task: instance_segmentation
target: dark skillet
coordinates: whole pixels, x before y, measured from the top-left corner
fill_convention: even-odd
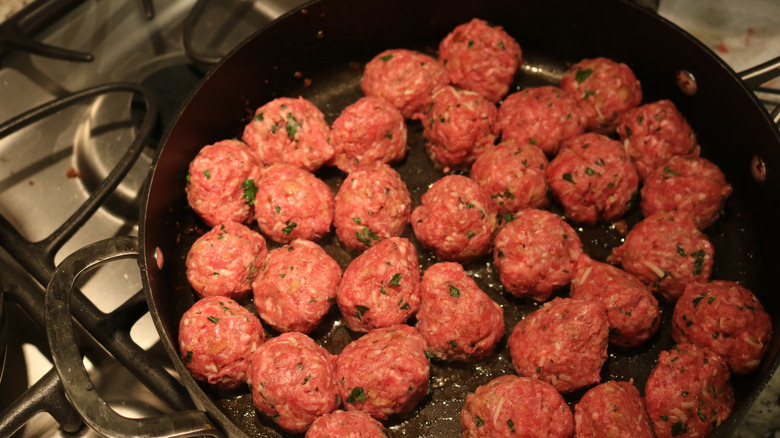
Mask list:
[[[780,239],[774,220],[778,214],[780,182],[773,172],[780,163],[780,138],[768,115],[735,73],[707,48],[668,22],[633,5],[617,1],[435,1],[325,0],[310,4],[279,19],[237,48],[203,81],[182,110],[155,160],[153,173],[147,187],[140,228],[140,262],[149,306],[164,346],[197,406],[209,415],[189,412],[173,419],[124,422],[138,428],[127,434],[198,433],[208,419],[228,435],[286,436],[256,413],[246,390],[224,395],[197,383],[187,374],[176,348],[179,317],[195,300],[184,274],[184,256],[205,225],[187,208],[184,190],[188,164],[203,145],[238,136],[255,108],[276,97],[300,95],[314,102],[332,123],[344,107],[362,96],[359,85],[364,63],[386,48],[410,48],[433,53],[443,37],[457,25],[477,17],[504,27],[522,45],[526,67],[517,76],[517,88],[555,83],[566,66],[583,58],[603,56],[629,64],[642,83],[644,102],[671,98],[696,130],[704,156],[720,165],[734,189],[721,219],[706,231],[716,248],[713,278],[737,281],[754,291],[773,317],[776,334],[780,320],[780,300],[774,293],[772,269],[780,262],[776,247]],[[459,411],[466,394],[495,377],[513,372],[504,340],[498,353],[477,364],[432,363],[431,391],[409,418],[387,422],[394,436],[459,437]],[[661,332],[637,350],[611,349],[601,380],[632,378],[640,391],[660,351],[670,347],[670,305],[663,306]],[[730,436],[777,367],[780,339],[775,336],[759,369],[751,375],[733,379],[737,401],[734,414],[713,436]],[[442,176],[425,155],[419,122],[408,122],[410,154],[397,168],[408,184],[416,205],[430,183]],[[538,306],[531,301],[512,298],[503,292],[489,258],[466,266],[469,272],[505,310],[507,329]],[[602,261],[622,237],[611,224],[583,227],[576,225],[588,254]],[[357,336],[340,325],[336,309],[313,336],[334,354]],[[352,258],[331,233],[319,241],[344,268]],[[676,78],[681,69],[694,74],[699,91],[691,96],[680,92]],[[750,171],[755,157],[762,159],[768,172],[765,181],[757,184]],[[125,257],[139,250],[132,238],[109,243]],[[317,173],[336,190],[344,175],[332,168]],[[427,250],[418,247],[423,269],[436,261]],[[65,387],[73,400],[89,389],[78,385]],[[636,207],[625,218],[630,227],[642,218]],[[83,416],[107,415],[104,410],[82,409]],[[52,342],[60,342],[61,330],[51,330]],[[566,396],[572,407],[582,391]],[[61,301],[52,300],[53,314]],[[88,267],[87,261],[70,264]]]

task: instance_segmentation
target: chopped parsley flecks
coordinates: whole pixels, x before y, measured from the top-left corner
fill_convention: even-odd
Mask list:
[[[395,273],[388,284],[388,286],[400,286],[400,281],[402,277],[403,276],[399,273]]]
[[[369,308],[361,305],[357,305],[356,308],[356,313],[355,315],[359,321],[362,320],[362,316],[368,311],[371,309]]]
[[[283,228],[282,231],[285,235],[289,235],[296,227],[297,223],[290,221],[286,221],[286,227]]]
[[[593,71],[592,69],[582,70],[578,68],[576,72],[574,77],[577,82],[581,83],[586,80],[586,79],[592,75]]]
[[[366,395],[364,389],[361,387],[355,387],[351,392],[349,396],[346,400],[346,402],[352,404],[360,402],[366,402]]]
[[[458,288],[452,285],[449,285],[449,292],[450,296],[455,297],[457,297],[456,298],[460,296],[460,292]]]
[[[256,198],[256,194],[258,190],[253,179],[245,179],[242,184],[243,192],[243,197],[247,204],[251,206],[255,204]]]

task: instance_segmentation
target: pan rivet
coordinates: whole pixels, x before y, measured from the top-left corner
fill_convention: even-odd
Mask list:
[[[155,250],[154,255],[158,269],[161,270],[163,269],[164,260],[163,258],[163,254],[160,248],[156,246]]]
[[[764,160],[758,156],[754,156],[751,163],[751,173],[754,181],[760,184],[764,183],[766,179],[766,166]]]
[[[683,93],[690,96],[694,95],[697,91],[697,87],[696,80],[692,73],[686,70],[679,70],[676,75],[676,79],[678,87]]]
[[[316,34],[316,38],[321,39],[324,37],[324,32],[322,30],[318,30]]]

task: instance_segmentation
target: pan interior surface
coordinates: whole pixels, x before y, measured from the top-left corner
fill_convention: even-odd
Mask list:
[[[206,227],[187,206],[184,190],[188,164],[202,146],[240,135],[256,108],[276,97],[304,97],[319,107],[331,124],[346,106],[363,96],[360,81],[364,64],[385,48],[409,48],[435,55],[440,40],[455,26],[476,17],[503,27],[522,46],[525,65],[511,91],[556,82],[567,66],[584,58],[603,56],[628,64],[642,83],[645,104],[665,97],[673,100],[697,133],[704,157],[721,166],[734,190],[719,221],[705,231],[715,247],[715,265],[712,278],[736,281],[754,291],[770,314],[777,334],[780,304],[772,292],[771,267],[777,264],[777,253],[771,250],[779,236],[771,223],[778,212],[778,186],[772,172],[762,186],[750,178],[749,165],[754,155],[762,157],[770,170],[780,165],[780,139],[765,114],[732,73],[715,55],[668,23],[630,4],[613,1],[581,2],[469,1],[391,2],[355,0],[326,0],[306,5],[265,28],[232,53],[200,85],[182,111],[156,156],[141,222],[142,267],[148,300],[162,341],[194,399],[230,435],[287,436],[255,411],[247,388],[226,394],[196,383],[187,373],[177,353],[178,321],[196,299],[185,277],[184,259],[192,243]],[[385,422],[394,436],[445,437],[460,436],[460,409],[466,395],[497,376],[514,373],[505,337],[492,357],[468,364],[432,361],[429,394],[409,416]],[[640,392],[660,352],[672,346],[670,321],[673,306],[663,303],[660,333],[636,349],[621,350],[611,347],[601,380],[632,380]],[[430,184],[444,175],[425,154],[422,127],[418,121],[407,121],[409,154],[396,168],[408,186],[415,208]],[[480,287],[504,308],[507,335],[518,321],[540,306],[534,301],[512,297],[503,290],[490,256],[464,266]],[[715,432],[716,437],[730,435],[774,370],[780,344],[775,337],[758,371],[732,380],[738,401],[733,416]],[[604,262],[611,249],[621,243],[623,236],[611,222],[590,227],[572,223],[582,240],[586,254]],[[334,354],[359,335],[346,330],[334,305],[325,322],[311,336]],[[356,254],[344,249],[332,231],[318,242],[344,269]],[[675,75],[682,68],[695,73],[700,91],[696,96],[686,96],[676,88]],[[336,192],[345,175],[333,167],[316,173]],[[416,243],[423,270],[438,260],[430,252],[418,244],[409,226],[403,235]],[[624,218],[631,227],[643,217],[636,206]],[[165,255],[163,269],[157,269],[156,247]],[[573,407],[583,390],[565,396]],[[568,296],[568,289],[561,289],[555,296]],[[555,203],[550,210],[563,213]]]

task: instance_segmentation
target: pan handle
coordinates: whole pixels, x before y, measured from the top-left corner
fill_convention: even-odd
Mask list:
[[[76,342],[70,311],[71,294],[78,277],[108,261],[139,257],[139,242],[137,237],[125,236],[96,242],[72,253],[56,269],[46,291],[45,307],[46,330],[54,363],[67,396],[88,426],[103,436],[130,437],[184,437],[205,435],[222,438],[222,434],[203,411],[196,410],[184,411],[152,418],[132,419],[119,415],[99,396],[84,366]]]
[[[744,83],[747,87],[755,92],[762,91],[770,93],[780,98],[780,94],[777,90],[763,89],[759,89],[762,85],[771,80],[780,76],[780,56],[761,64],[738,73]],[[775,124],[780,126],[780,104],[777,104],[770,115]]]

